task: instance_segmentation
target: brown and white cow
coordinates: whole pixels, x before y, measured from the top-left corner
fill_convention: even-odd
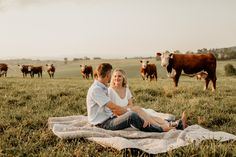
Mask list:
[[[28,69],[30,71],[30,75],[32,79],[34,76],[34,74],[38,74],[39,75],[37,76],[42,78],[42,74],[43,68],[42,66],[29,66]]]
[[[80,64],[81,69],[81,73],[83,78],[85,79],[89,79],[89,75],[91,75],[92,80],[93,78],[93,69],[91,65],[86,65],[82,64],[81,66]]]
[[[7,76],[8,66],[8,65],[4,63],[0,63],[0,77],[4,75],[6,77]]]
[[[157,72],[156,65],[154,64],[149,64],[149,61],[144,60],[140,60],[141,65],[140,72],[142,78],[144,81],[146,76],[147,80],[149,76],[150,77],[150,81],[154,79],[157,81]]]
[[[202,71],[196,74],[196,76],[197,80],[206,79],[206,78],[208,75],[208,73],[204,71]]]
[[[31,65],[23,65],[25,64],[22,65],[18,64],[19,68],[21,71],[23,75],[23,78],[28,76],[26,75],[31,73],[31,71],[29,71],[29,67],[33,66]]]
[[[179,78],[181,74],[182,70],[187,74],[195,74],[199,72],[203,71],[207,72],[208,75],[205,79],[205,86],[204,90],[208,88],[208,85],[211,80],[213,84],[212,88],[213,92],[216,88],[216,60],[215,56],[211,53],[203,54],[176,54],[165,51],[167,52],[160,53],[156,53],[156,55],[161,57],[161,64],[162,66],[167,68],[167,72],[173,74],[171,70],[175,70],[175,75],[173,76],[173,80],[176,88],[178,85]]]
[[[50,78],[54,78],[54,74],[56,69],[54,65],[52,64],[46,64],[47,70],[48,73]]]

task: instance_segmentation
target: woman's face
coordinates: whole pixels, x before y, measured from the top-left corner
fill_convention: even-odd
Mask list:
[[[113,80],[114,86],[119,87],[121,87],[123,82],[123,77],[121,72],[119,71],[115,71],[117,72],[114,72],[113,76]]]

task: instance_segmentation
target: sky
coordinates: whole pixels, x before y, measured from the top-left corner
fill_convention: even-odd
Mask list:
[[[22,58],[41,59],[46,59],[81,58],[85,56],[92,58],[94,57],[109,58],[119,58],[143,56],[155,56],[156,52],[161,52],[166,50],[173,51],[178,50],[182,52],[191,51],[195,52],[199,49],[204,48],[219,48],[236,46],[236,0],[0,0],[0,59]]]

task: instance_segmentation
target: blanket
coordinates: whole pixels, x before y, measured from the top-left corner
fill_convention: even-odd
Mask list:
[[[69,139],[80,138],[82,137],[95,142],[105,147],[112,147],[118,150],[121,150],[127,148],[136,148],[151,154],[156,154],[166,152],[170,150],[174,149],[194,143],[199,144],[202,140],[213,139],[221,141],[236,140],[236,136],[235,135],[220,131],[214,132],[204,128],[198,125],[193,125],[189,126],[184,130],[171,130],[168,132],[159,133],[151,132],[143,132],[138,130],[134,128],[129,128],[122,130],[113,131],[100,128],[88,124],[87,117],[82,115],[77,116],[57,117],[50,117],[48,120],[48,125],[49,129],[52,129],[53,133],[60,138],[65,139]]]

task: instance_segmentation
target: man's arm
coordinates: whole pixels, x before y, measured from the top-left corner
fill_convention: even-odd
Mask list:
[[[118,116],[121,115],[122,115],[127,112],[127,111],[128,110],[123,107],[119,106],[115,104],[110,101],[105,105],[110,109],[111,109],[114,114]]]

